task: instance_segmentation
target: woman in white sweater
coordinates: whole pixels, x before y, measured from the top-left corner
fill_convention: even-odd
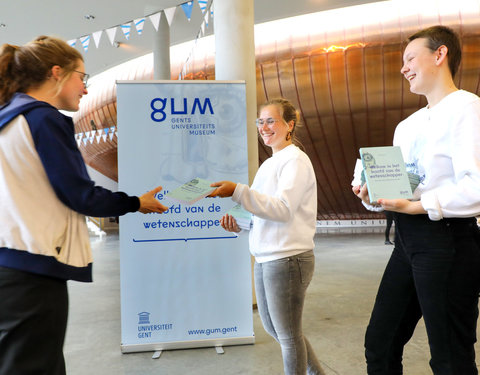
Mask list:
[[[275,99],[264,104],[260,109],[260,115],[256,122],[259,133],[266,145],[272,148],[273,155],[260,166],[251,187],[246,185],[229,181],[223,181],[212,184],[216,189],[210,196],[230,197],[253,215],[249,239],[250,250],[256,261],[254,266],[255,286],[259,313],[266,331],[280,343],[284,365],[284,374],[324,374],[308,340],[302,334],[302,315],[305,293],[313,275],[315,258],[313,253],[316,222],[317,201],[316,180],[313,168],[308,156],[293,144],[295,128],[299,118],[298,110],[286,99]],[[241,232],[234,218],[228,214],[221,218],[221,226],[227,231]]]

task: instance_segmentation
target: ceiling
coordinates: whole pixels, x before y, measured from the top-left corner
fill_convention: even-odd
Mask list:
[[[54,35],[67,40],[71,40],[129,22],[135,19],[157,13],[162,10],[177,6],[186,1],[172,0],[102,0],[84,0],[80,2],[71,0],[0,0],[0,43],[22,45],[40,35]],[[131,37],[127,41],[120,29],[117,30],[115,40],[121,42],[121,48],[114,48],[105,32],[102,33],[98,49],[92,39],[88,51],[84,53],[81,43],[77,41],[76,48],[83,53],[87,72],[94,75],[128,60],[152,52],[155,29],[150,21],[146,20],[143,34],[139,35],[132,28]],[[376,1],[370,0],[254,0],[255,24],[287,17]],[[189,22],[181,8],[177,8],[170,27],[170,37],[172,45],[195,39],[199,31],[203,18],[198,2],[194,0],[194,4],[191,18]],[[206,35],[213,33],[213,25],[211,21],[209,26],[205,31]],[[95,18],[87,19],[86,15],[91,15]]]

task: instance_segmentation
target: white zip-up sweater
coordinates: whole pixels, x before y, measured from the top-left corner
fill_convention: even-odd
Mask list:
[[[243,184],[238,184],[231,198],[253,214],[252,227],[249,234],[250,251],[255,257],[257,262],[261,263],[291,256],[314,249],[313,239],[316,227],[317,199],[316,179],[313,167],[307,155],[294,145],[290,145],[275,153],[261,165],[255,177],[251,188]]]

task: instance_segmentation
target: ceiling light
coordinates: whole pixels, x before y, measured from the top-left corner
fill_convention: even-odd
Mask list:
[[[95,19],[95,16],[90,14],[88,14],[83,17],[88,20],[92,20]]]
[[[2,28],[6,27],[6,24],[2,23],[0,23],[0,28]]]

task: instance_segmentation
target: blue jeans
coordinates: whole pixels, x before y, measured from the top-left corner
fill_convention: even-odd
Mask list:
[[[396,225],[395,247],[381,281],[365,338],[365,344],[368,375],[390,375],[403,373],[402,358],[404,345],[409,341],[419,320],[423,315],[425,323],[431,355],[430,366],[435,375],[478,375],[475,360],[476,324],[478,316],[478,298],[480,290],[480,235],[475,219],[446,219],[439,221],[430,221],[426,215],[414,215],[396,214],[394,218]]]
[[[302,314],[306,290],[313,276],[315,258],[312,250],[297,255],[273,261],[262,263],[255,262],[254,266],[255,286],[259,313],[265,329],[281,346],[285,374],[289,375],[298,374],[305,375],[308,368],[308,374],[324,374],[311,346],[302,331]]]

